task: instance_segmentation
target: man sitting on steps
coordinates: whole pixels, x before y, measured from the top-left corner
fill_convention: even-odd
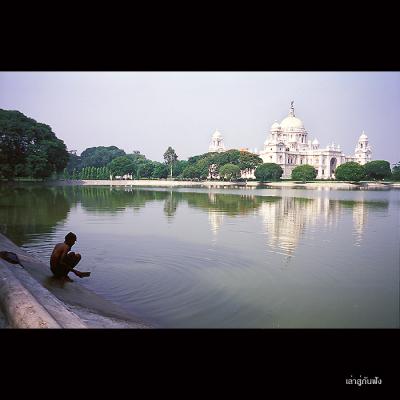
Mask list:
[[[68,277],[68,273],[72,272],[76,275],[81,278],[90,276],[90,272],[83,272],[73,269],[79,263],[81,259],[81,255],[70,251],[73,245],[75,244],[77,237],[74,233],[70,232],[65,236],[65,242],[56,244],[53,250],[50,261],[50,268],[54,275],[58,278],[64,279],[71,282],[74,281]]]

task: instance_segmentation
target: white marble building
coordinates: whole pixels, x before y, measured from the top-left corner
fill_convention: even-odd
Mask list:
[[[336,168],[345,162],[354,161],[362,165],[370,161],[372,156],[372,150],[364,131],[359,138],[355,150],[355,154],[347,156],[344,154],[339,145],[332,143],[323,148],[320,147],[320,142],[315,138],[312,142],[308,137],[308,133],[305,128],[303,122],[295,116],[293,101],[292,101],[288,116],[279,123],[276,121],[271,127],[268,138],[265,140],[263,149],[259,152],[255,151],[262,159],[264,163],[275,163],[281,166],[284,172],[281,178],[290,178],[293,169],[297,166],[307,164],[314,166],[318,173],[317,179],[329,179],[335,177],[334,173]],[[222,135],[217,130],[213,136],[209,151],[225,151]],[[253,177],[253,170],[251,174],[247,173],[245,177]]]
[[[282,120],[280,124],[276,121],[271,127],[269,136],[264,143],[264,148],[259,154],[265,163],[271,162],[279,164],[282,168],[284,172],[282,178],[290,178],[292,170],[298,165],[307,164],[314,166],[318,173],[317,178],[322,179],[334,178],[334,172],[336,167],[346,162],[353,161],[360,163],[362,165],[371,160],[372,150],[368,142],[368,138],[363,131],[358,140],[354,155],[346,156],[342,151],[339,145],[332,143],[321,149],[319,142],[316,138],[312,141],[308,138],[308,134],[301,120],[295,116],[293,101],[288,116]]]

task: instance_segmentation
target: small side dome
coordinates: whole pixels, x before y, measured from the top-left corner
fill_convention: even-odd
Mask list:
[[[362,131],[362,133],[359,138],[359,140],[367,140],[368,138],[364,131]]]
[[[312,142],[312,145],[319,145],[319,141],[315,138]]]
[[[275,120],[275,121],[272,125],[270,130],[272,131],[276,131],[281,129],[281,128],[277,120]]]

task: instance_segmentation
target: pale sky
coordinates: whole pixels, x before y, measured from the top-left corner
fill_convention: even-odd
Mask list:
[[[70,150],[77,150],[79,155],[87,147],[115,145],[129,153],[137,149],[149,159],[163,161],[163,154],[169,145],[174,148],[180,160],[207,152],[213,132],[217,129],[222,133],[226,148],[246,148],[261,150],[270,128],[275,120],[281,121],[289,113],[290,103],[294,99],[295,115],[303,121],[309,139],[317,138],[322,148],[332,142],[339,144],[346,155],[352,155],[358,139],[363,129],[367,135],[373,150],[372,158],[388,160],[391,164],[400,161],[400,72],[0,72],[0,109],[17,110],[38,121],[50,125],[58,138],[62,139]]]

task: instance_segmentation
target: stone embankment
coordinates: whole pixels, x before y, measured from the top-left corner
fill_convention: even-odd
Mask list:
[[[357,187],[374,188],[400,188],[400,183],[363,182],[356,184],[338,181],[317,181],[305,183],[292,181],[284,181],[261,183],[256,181],[240,182],[208,181],[185,181],[163,180],[64,180],[60,181],[51,182],[52,184],[69,185],[83,185],[116,186],[137,186],[160,187],[189,187],[210,188],[212,187],[219,188],[235,186],[254,187],[281,187],[288,188],[292,187],[312,189],[319,188],[344,189],[353,189]]]
[[[76,282],[62,282],[53,278],[48,266],[28,253],[21,249],[0,233],[0,250],[10,251],[17,254],[25,268],[0,259],[0,328],[81,328],[151,328],[152,326],[94,293]]]

